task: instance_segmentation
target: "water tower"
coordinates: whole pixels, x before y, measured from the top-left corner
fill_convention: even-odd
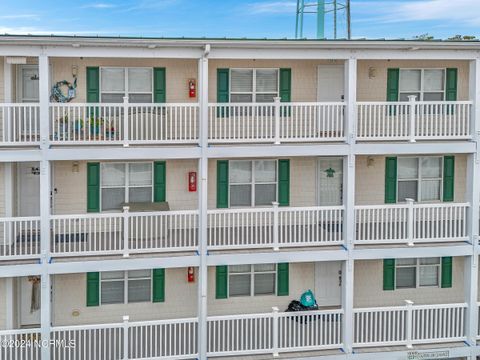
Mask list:
[[[316,39],[325,39],[330,35],[333,39],[337,39],[338,33],[342,33],[342,37],[349,39],[351,38],[350,9],[350,0],[297,0],[296,19],[296,38],[304,38],[304,14],[316,14]],[[331,31],[327,32],[327,28],[331,29]]]

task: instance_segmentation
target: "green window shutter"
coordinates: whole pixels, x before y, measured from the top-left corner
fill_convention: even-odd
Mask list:
[[[218,160],[217,163],[217,208],[228,208],[229,177],[229,167],[228,160]]]
[[[281,263],[277,264],[277,296],[288,296],[289,294],[289,263]]]
[[[444,156],[444,160],[443,183],[443,202],[450,202],[454,201],[454,166],[455,168],[454,156]]]
[[[228,284],[228,266],[226,265],[222,265],[220,266],[216,266],[216,299],[224,299],[228,298],[228,290],[227,292]]]
[[[400,70],[397,68],[389,68],[387,71],[387,101],[398,101],[399,97],[399,76]]]
[[[279,159],[278,162],[278,201],[280,206],[289,206],[290,184],[289,185],[290,175],[290,163],[289,159]]]
[[[219,69],[221,68],[217,69],[217,102],[220,103],[228,103],[229,101],[229,70],[230,69],[226,68]]]
[[[397,157],[387,157],[385,161],[385,203],[396,203],[397,173]]]
[[[446,71],[446,79],[445,100],[448,101],[456,101],[457,99],[457,86],[458,72],[457,68],[447,68]]]
[[[88,103],[96,103],[100,102],[99,91],[99,67],[86,67],[86,88],[87,92],[86,97]]]
[[[383,290],[387,291],[396,289],[395,288],[395,259],[384,259],[383,264]]]
[[[280,72],[279,94],[282,102],[291,102],[291,69],[289,68],[282,68],[281,67]]]
[[[86,277],[87,281],[86,288],[86,306],[90,307],[93,306],[99,306],[100,283],[100,276],[99,272],[88,272]]]
[[[444,257],[442,258],[441,267],[441,287],[444,288],[451,288],[452,286],[452,266],[453,262],[452,257]]]
[[[154,202],[162,202],[166,201],[166,161],[155,161],[154,164]]]
[[[165,300],[165,269],[161,268],[156,268],[158,269],[153,269],[152,274],[152,302],[164,302]]]
[[[162,68],[155,68],[153,69],[154,79],[154,97],[153,99],[154,103],[165,103],[166,101],[166,70],[163,66]]]
[[[100,212],[100,163],[87,163],[87,212]]]

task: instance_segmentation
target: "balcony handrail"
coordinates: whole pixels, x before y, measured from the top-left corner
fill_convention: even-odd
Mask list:
[[[50,102],[49,105],[51,107],[55,106],[62,107],[73,107],[77,106],[98,107],[116,107],[114,106],[123,107],[125,106],[130,107],[150,107],[148,106],[155,107],[199,107],[200,104],[197,102],[176,102],[154,103],[135,103],[129,102],[124,105],[123,101],[122,103],[87,102],[78,102],[62,103]]]
[[[357,106],[358,105],[407,105],[410,103],[407,101],[356,101]],[[454,104],[465,105],[471,105],[475,102],[469,100],[466,100],[462,101],[416,101],[413,103],[418,104],[430,104],[434,105],[439,104],[449,104],[456,105]]]

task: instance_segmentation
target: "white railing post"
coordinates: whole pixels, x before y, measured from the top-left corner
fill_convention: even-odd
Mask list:
[[[413,320],[413,306],[414,302],[410,300],[405,300],[406,308],[406,347],[408,348],[412,348],[412,340]]]
[[[279,203],[277,202],[272,202],[273,210],[273,247],[274,251],[278,251],[279,249],[279,213],[278,209],[279,207]]]
[[[129,237],[129,217],[130,219],[129,212],[129,206],[123,206],[123,256],[125,257],[129,257],[129,243],[128,245]]]
[[[415,200],[408,198],[406,200],[408,208],[407,209],[407,238],[408,240],[407,245],[410,246],[414,246],[414,201]]]
[[[272,323],[273,321],[272,328],[272,350],[274,358],[279,356],[279,352],[278,348],[279,344],[278,345],[279,331],[279,318],[278,314],[279,310],[278,307],[272,307]]]
[[[274,110],[275,114],[274,133],[274,140],[276,145],[280,144],[280,116],[281,106],[280,101],[281,103],[281,98],[279,97],[274,97]]]
[[[128,334],[129,330],[129,317],[130,316],[127,315],[123,316],[123,322],[122,326],[123,332],[123,360],[128,360],[129,358],[129,344],[128,342],[129,338]]]
[[[415,137],[415,129],[416,115],[415,111],[416,105],[416,95],[410,95],[408,96],[409,102],[409,141],[412,142],[416,142]]]
[[[129,101],[128,96],[124,96],[123,99],[123,146],[128,148],[129,144],[129,126],[128,119]]]

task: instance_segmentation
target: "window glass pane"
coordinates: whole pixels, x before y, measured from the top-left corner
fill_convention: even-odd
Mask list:
[[[132,103],[152,103],[152,95],[150,94],[129,94],[129,102]]]
[[[422,181],[421,196],[421,201],[425,201],[440,200],[440,187],[441,181],[439,180],[429,180],[427,181]]]
[[[276,185],[274,184],[258,184],[260,185],[255,185],[255,205],[257,206],[268,205],[272,205],[272,202],[276,201]]]
[[[125,186],[125,164],[121,163],[104,163],[101,167],[101,182],[103,186]]]
[[[111,304],[124,303],[124,281],[107,281],[101,283],[101,304]]]
[[[409,101],[409,96],[411,95],[415,95],[416,97],[416,101],[419,101],[420,99],[420,93],[400,93],[399,97],[399,101],[403,101],[404,102]],[[406,113],[406,110],[403,112]]]
[[[249,69],[231,69],[231,92],[253,92],[253,70]]]
[[[424,70],[424,91],[442,91],[444,88],[444,70],[441,70],[433,69],[431,70]]]
[[[230,99],[231,102],[234,103],[249,103],[253,102],[253,98],[251,94],[231,94]],[[241,112],[236,115],[247,114],[246,112],[245,112]]]
[[[123,279],[124,277],[124,272],[122,271],[111,271],[109,272],[101,272],[101,278],[102,280],[109,279]]]
[[[407,267],[403,268],[401,267],[397,267],[396,270],[396,288],[415,288],[416,280],[416,268],[414,267]]]
[[[274,272],[269,274],[255,274],[254,277],[254,295],[259,295],[274,294],[275,288],[275,276]]]
[[[244,275],[233,275],[229,276],[229,296],[249,296],[251,291],[251,274],[246,274]]]
[[[148,270],[134,270],[128,271],[128,277],[129,279],[136,278],[141,278],[150,277],[151,271],[147,269]]]
[[[255,172],[255,182],[275,182],[276,180],[276,161],[272,161],[264,160],[262,161],[256,161],[254,162]]]
[[[276,69],[256,69],[256,92],[276,93],[278,88],[278,73]]]
[[[399,157],[398,160],[398,178],[401,179],[417,179],[418,177],[418,159],[416,158],[403,158]]]
[[[145,302],[150,301],[151,297],[151,279],[145,279],[141,280],[128,280],[128,303],[139,302]]]
[[[400,91],[419,91],[421,88],[421,71],[419,70],[401,70],[400,73]]]
[[[426,101],[443,101],[444,99],[444,94],[442,93],[424,93],[423,100]],[[432,112],[435,112],[434,108],[433,110],[432,108]]]
[[[247,264],[245,265],[233,265],[229,266],[229,272],[232,273],[239,273],[250,272],[251,270],[251,265]]]
[[[438,286],[438,275],[439,267],[437,266],[421,266],[419,269],[419,286]]]
[[[128,68],[128,82],[129,92],[152,92],[152,69],[134,68]]]
[[[255,264],[254,266],[254,270],[255,272],[268,271],[275,271],[275,264]]]
[[[121,208],[121,204],[125,202],[125,188],[104,188],[101,192],[102,200],[101,198],[102,208],[103,211],[110,210],[116,210]]]
[[[418,185],[418,181],[414,180],[415,181],[399,181],[398,184],[398,200],[399,202],[403,202],[407,199],[412,199],[416,201],[418,192],[417,187]]]
[[[438,157],[427,157],[421,159],[422,178],[440,178],[441,176],[441,167],[442,159]]]
[[[256,102],[261,103],[274,102],[274,97],[278,96],[276,95],[278,94],[257,94],[256,97]],[[270,115],[269,113],[268,113],[264,116]],[[273,116],[273,114],[271,115],[272,116]]]
[[[250,183],[252,180],[252,161],[231,161],[230,168],[230,183]]]
[[[129,163],[129,185],[133,186],[152,185],[152,163]]]
[[[419,258],[419,261],[420,265],[425,265],[440,264],[440,258],[438,257],[434,257],[436,258]]]
[[[101,68],[101,92],[125,92],[125,80],[124,78],[125,74],[123,68]]]
[[[251,185],[234,185],[230,186],[230,205],[233,206],[251,206]]]
[[[133,188],[129,188],[129,202],[151,202],[152,200],[152,188],[150,187],[144,187],[138,188],[140,187],[137,187]]]
[[[101,93],[101,102],[104,103],[123,103],[123,98],[125,95],[124,93],[116,94]]]

